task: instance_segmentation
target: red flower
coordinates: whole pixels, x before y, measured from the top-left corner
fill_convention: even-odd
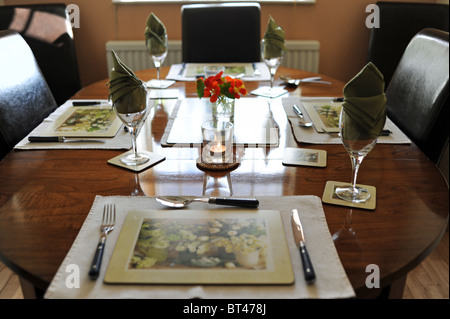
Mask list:
[[[246,90],[242,80],[238,79],[231,79],[230,81],[230,85],[229,92],[237,99],[241,98],[240,97],[240,93],[241,95],[245,95],[247,94],[247,90]]]
[[[222,78],[223,71],[216,75],[209,77],[205,80],[202,78],[197,79],[197,93],[199,98],[204,97],[210,97],[210,101],[214,103],[222,96],[234,99],[239,99],[241,95],[246,95],[247,91],[242,80],[238,79],[234,79],[228,76]]]

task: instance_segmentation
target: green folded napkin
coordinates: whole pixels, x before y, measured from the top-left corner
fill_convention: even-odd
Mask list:
[[[350,130],[359,130],[353,133],[349,131],[346,132],[347,139],[353,136],[357,139],[371,139],[379,136],[385,124],[386,118],[386,97],[384,91],[385,87],[384,76],[376,67],[372,62],[369,62],[357,75],[346,84],[343,90],[343,94],[344,98],[343,107],[347,116],[351,118],[358,126],[358,128],[347,127]]]
[[[273,18],[269,15],[269,21],[263,38],[267,48],[264,52],[264,59],[269,59],[282,56],[286,52],[285,39],[285,33],[282,27],[277,24]]]
[[[145,29],[145,33],[146,45],[151,55],[156,55],[164,53],[167,49],[166,45],[166,41],[164,39],[166,35],[166,29],[164,25],[152,12],[149,16],[147,20],[147,25]]]
[[[146,89],[142,81],[134,74],[132,70],[123,63],[118,57],[114,50],[112,50],[112,55],[114,66],[110,73],[110,79],[107,85],[109,85],[109,99],[117,106],[119,100],[126,97],[127,101],[131,101],[134,103],[120,103],[120,107],[125,109],[118,110],[119,113],[132,113],[140,111],[142,106],[146,101]]]

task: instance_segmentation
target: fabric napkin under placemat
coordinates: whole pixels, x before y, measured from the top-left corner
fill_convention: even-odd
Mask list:
[[[350,298],[356,296],[338,256],[328,228],[320,198],[313,196],[259,197],[259,210],[276,210],[280,211],[288,245],[296,282],[292,285],[241,285],[237,286],[217,285],[109,285],[103,284],[103,278],[128,211],[136,210],[169,209],[162,206],[152,197],[115,196],[111,197],[97,196],[78,235],[45,294],[45,298],[80,298],[85,299],[108,298],[119,298],[154,299],[158,298],[173,299],[205,298],[216,299],[280,299],[313,298]],[[101,222],[103,207],[107,203],[115,203],[117,210],[116,229],[108,235],[102,264],[100,277],[95,281],[90,280],[88,276],[89,267],[99,238],[99,226]],[[291,227],[290,216],[292,208],[298,208],[308,243],[308,248],[317,276],[316,282],[311,285],[307,285],[304,280],[300,256],[294,241]],[[80,274],[80,288],[66,288],[66,278],[71,273],[65,271],[70,264],[79,266]],[[184,209],[187,213],[191,210],[206,210],[223,209],[223,206],[200,203],[192,203],[189,207]]]
[[[104,143],[92,142],[68,142],[42,143],[38,142],[30,143],[28,140],[28,136],[40,136],[52,122],[56,121],[59,116],[63,115],[65,111],[71,107],[74,101],[84,101],[82,100],[68,100],[58,108],[46,119],[27,136],[14,147],[16,150],[31,150],[54,149],[131,149],[131,138],[129,133],[122,128],[121,127],[114,138],[94,138],[92,139],[105,141]],[[108,100],[96,100],[107,105]]]
[[[327,103],[333,99],[330,97],[306,98],[292,97],[282,98],[283,107],[293,130],[293,132],[296,142],[300,143],[321,144],[342,144],[342,140],[338,137],[331,136],[326,133],[318,133],[314,127],[305,128],[298,125],[298,121],[299,117],[295,113],[292,108],[294,104],[298,105],[308,121],[309,117],[306,109],[301,105],[302,98],[306,101],[319,101]],[[410,144],[411,140],[388,118],[384,127],[392,132],[389,136],[379,136],[377,143],[382,144]]]

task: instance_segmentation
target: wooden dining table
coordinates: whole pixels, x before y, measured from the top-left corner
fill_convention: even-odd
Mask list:
[[[163,155],[165,160],[156,165],[138,173],[107,164],[108,160],[124,152],[123,150],[49,150],[11,151],[0,163],[0,260],[20,276],[25,297],[41,297],[49,285],[81,228],[96,196],[131,195],[149,196],[168,195],[202,196],[205,174],[220,177],[223,172],[203,172],[195,164],[200,151],[194,148],[163,147],[161,140],[171,113],[176,104],[177,99],[166,99],[154,104],[138,138],[138,147]],[[439,170],[415,144],[378,144],[363,161],[357,183],[376,186],[376,210],[367,210],[323,203],[326,220],[341,262],[358,298],[376,298],[380,297],[401,298],[408,272],[421,263],[438,244],[447,227],[449,210],[448,186]],[[327,181],[350,182],[352,169],[348,153],[341,144],[313,144],[297,143],[281,102],[282,97],[341,97],[345,83],[325,75],[281,67],[277,71],[275,86],[284,86],[278,76],[282,75],[294,78],[320,76],[332,85],[305,83],[295,88],[287,87],[288,93],[272,100],[271,105],[274,119],[279,127],[279,146],[246,148],[240,165],[229,173],[234,197],[313,195],[321,198]],[[285,147],[321,149],[327,152],[327,167],[289,166],[282,163]],[[73,99],[108,99],[107,78],[82,88]],[[175,82],[171,89],[178,89],[178,99],[196,97],[195,82]],[[380,272],[380,288],[368,287],[366,281],[371,272],[368,265],[378,265]],[[139,78],[145,81],[156,78],[156,69],[136,71]],[[246,81],[246,86],[249,92],[261,86],[267,86],[270,81]],[[168,73],[169,67],[163,67],[161,73],[164,78]]]

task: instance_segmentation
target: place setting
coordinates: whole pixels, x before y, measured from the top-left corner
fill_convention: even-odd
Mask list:
[[[109,164],[137,172],[144,170],[165,160],[165,157],[142,149],[138,153],[136,140],[148,115],[148,109],[149,100],[147,94],[147,90],[143,83],[118,57],[114,51],[112,51],[114,66],[111,72],[108,84],[109,96],[118,117],[126,127],[131,139],[132,150],[108,160]]]
[[[322,102],[316,101],[302,101],[301,108],[298,99],[283,99],[283,105],[292,127],[297,119],[297,127],[306,132],[314,132],[334,141],[330,142],[316,140],[308,142],[313,143],[331,143],[342,144],[349,154],[352,164],[352,180],[350,184],[336,181],[327,181],[322,198],[323,203],[373,210],[376,208],[376,190],[374,186],[356,184],[358,171],[364,158],[383,137],[388,138],[397,130],[391,126],[386,126],[387,118],[385,105],[386,101],[384,90],[384,77],[373,63],[369,63],[344,86],[343,93],[344,98],[324,98]],[[303,166],[326,167],[327,152],[323,150],[303,148],[286,148],[284,153],[283,164],[293,166]],[[294,114],[290,119],[289,114]],[[405,141],[410,143],[409,138]]]
[[[123,128],[122,123],[116,114],[110,101],[101,99],[99,100],[69,100],[59,107],[51,114],[27,136],[15,146],[15,149],[20,150],[59,149],[129,149],[131,145],[128,134]]]
[[[322,144],[340,144],[341,140],[339,136],[339,119],[344,98],[334,97],[287,97],[282,99],[283,108],[290,123],[294,137],[297,143]],[[388,117],[379,137],[378,142],[384,144],[410,144],[411,141]]]
[[[362,185],[357,184],[357,177],[360,166],[365,158],[375,146],[384,129],[387,117],[386,110],[386,96],[384,92],[385,86],[383,74],[379,71],[373,63],[369,62],[366,66],[345,85],[343,91],[344,101],[340,110],[339,109],[338,128],[339,137],[344,147],[349,154],[352,165],[352,175],[351,184],[347,183],[332,181],[327,181],[324,191],[322,199],[324,203],[339,205],[371,210],[375,210],[376,206],[376,189],[374,186]]]
[[[152,299],[165,298],[175,299],[182,298],[266,298],[349,298],[354,297],[354,292],[341,264],[328,229],[320,199],[312,196],[266,197],[247,199],[253,207],[220,205],[203,201],[195,202],[181,208],[166,207],[157,198],[142,196],[97,196],[73,244],[63,261],[45,294],[45,298],[148,298]],[[80,289],[70,289],[66,287],[67,265],[78,264],[80,271]],[[298,248],[307,243],[307,262],[302,261],[302,250]],[[98,246],[103,252],[101,258],[95,254]]]
[[[206,78],[212,74],[208,71],[212,69],[219,70],[213,74],[217,74],[221,70],[223,70],[225,75],[247,81],[263,81],[270,80],[270,75],[269,71],[263,62],[244,63],[234,62],[229,62],[225,63],[176,63],[171,65],[165,80],[175,81],[194,82],[201,77]]]
[[[14,148],[20,150],[57,149],[124,149],[128,151],[108,160],[106,163],[136,172],[142,171],[163,161],[166,157],[144,150],[137,150],[136,139],[140,132],[148,115],[148,111],[156,105],[156,100],[149,98],[149,93],[143,82],[135,75],[133,71],[122,62],[113,50],[112,53],[114,66],[111,72],[108,84],[109,100],[69,100],[57,109]]]

